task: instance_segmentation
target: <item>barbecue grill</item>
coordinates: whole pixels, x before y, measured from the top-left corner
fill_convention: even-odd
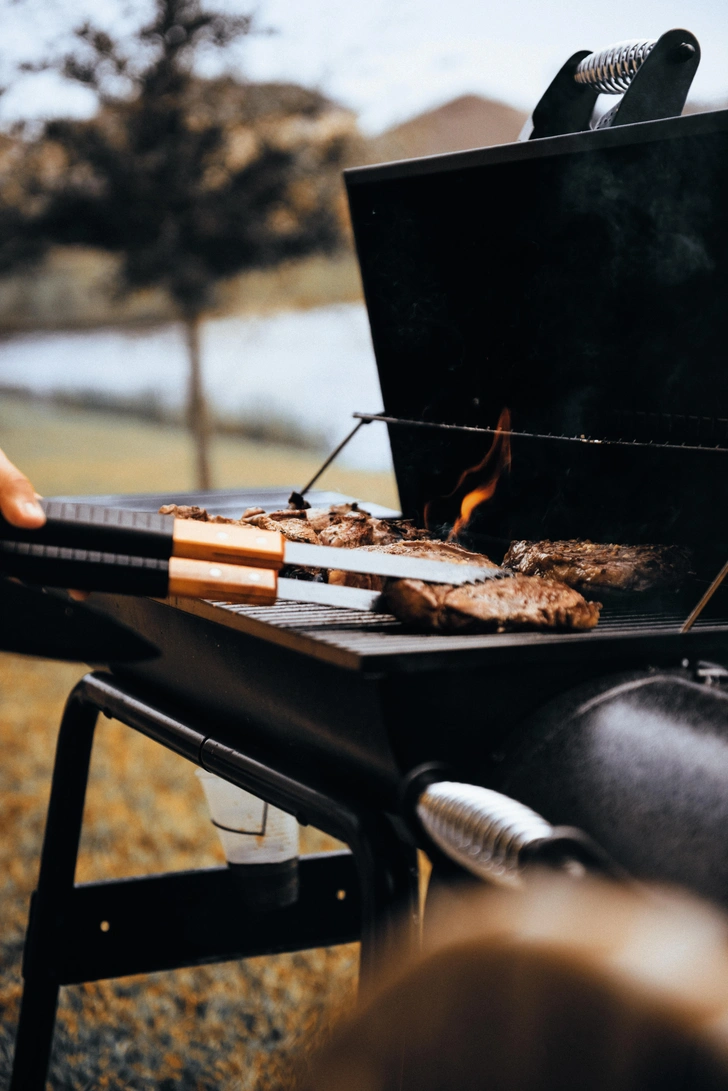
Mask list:
[[[444,875],[449,862],[425,834],[415,804],[433,781],[461,781],[505,791],[551,823],[580,827],[620,866],[637,875],[675,881],[728,903],[728,864],[722,832],[727,793],[728,596],[719,590],[689,632],[680,632],[686,616],[728,556],[728,506],[724,501],[728,444],[728,207],[728,111],[610,126],[500,147],[348,171],[348,193],[383,397],[383,411],[356,414],[369,427],[388,427],[403,514],[439,532],[456,521],[462,472],[481,463],[506,407],[510,412],[511,467],[469,524],[465,541],[499,560],[512,538],[675,543],[692,549],[695,572],[678,592],[609,595],[598,627],[591,632],[434,635],[410,632],[391,616],[294,603],[264,607],[95,595],[92,604],[157,646],[157,658],[115,664],[83,681],[72,696],[61,733],[39,887],[29,933],[15,1087],[42,1087],[59,983],[361,938],[365,971],[386,947],[389,918],[406,907],[415,919],[416,844],[424,844]],[[348,843],[353,853],[303,861],[299,903],[254,922],[256,941],[240,941],[248,930],[224,870],[74,888],[73,877],[93,726],[99,709]],[[151,511],[168,502],[199,503],[214,513],[238,515],[247,506],[284,508],[289,490],[250,490],[202,495],[88,498],[93,502]],[[99,935],[98,916],[128,923]],[[347,498],[309,491],[316,507]],[[208,908],[209,896],[225,906],[221,927]],[[570,60],[570,80],[585,53]]]

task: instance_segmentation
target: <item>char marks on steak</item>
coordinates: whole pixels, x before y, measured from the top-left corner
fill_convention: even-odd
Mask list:
[[[425,583],[418,580],[398,580],[389,582],[382,596],[382,606],[404,623],[422,631],[445,633],[502,632],[521,630],[587,630],[595,627],[599,619],[601,604],[587,601],[577,591],[558,581],[518,575],[511,578],[497,579],[457,587]]]
[[[601,592],[605,590],[642,591],[671,588],[676,589],[691,573],[691,555],[689,550],[679,546],[598,544],[587,540],[545,541],[513,541],[502,563],[522,574],[560,581],[582,591]]]
[[[288,541],[318,544],[319,540],[315,530],[308,524],[306,520],[295,517],[281,518],[274,518],[270,515],[264,514],[258,514],[249,518],[240,520],[241,525],[251,525],[263,530],[279,531]]]
[[[193,505],[185,505],[167,504],[162,506],[158,509],[158,513],[162,515],[171,515],[176,518],[193,520],[218,524],[238,524],[239,520],[217,515],[210,515],[205,508]]]
[[[339,505],[333,505],[329,508],[289,509],[265,513],[261,508],[248,508],[239,519],[211,515],[202,507],[168,504],[159,509],[160,513],[206,522],[250,525],[266,530],[279,531],[290,541],[329,545],[341,548],[356,548],[372,545],[383,545],[426,538],[429,532],[415,528],[409,519],[380,519],[359,508],[356,503]]]
[[[408,521],[379,519],[361,511],[350,511],[340,515],[318,530],[319,540],[323,545],[341,548],[360,548],[368,546],[384,546],[404,541],[421,539],[428,532],[416,530]]]

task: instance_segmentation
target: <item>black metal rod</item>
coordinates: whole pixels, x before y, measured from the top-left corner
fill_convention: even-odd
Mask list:
[[[207,736],[151,705],[145,700],[138,697],[131,691],[120,687],[113,676],[105,672],[95,672],[85,676],[79,684],[83,698],[110,718],[114,718],[195,763],[201,764],[200,752]]]
[[[362,417],[350,432],[329,455],[313,476],[303,488],[297,493],[292,494],[303,497],[307,493],[359,430],[362,426],[370,421]],[[354,414],[354,416],[359,416],[359,414]]]
[[[728,561],[727,561],[706,590],[681,627],[681,633],[686,633],[691,629],[702,613],[706,606],[723,583],[728,575]]]
[[[493,435],[506,435],[518,439],[545,440],[599,446],[622,446],[666,450],[689,451],[728,454],[728,448],[719,446],[709,447],[700,445],[678,444],[632,440],[600,439],[583,436],[567,436],[548,433],[531,433],[495,427],[471,426],[428,421],[423,421],[392,417],[381,414],[367,414],[356,412],[352,415],[365,423],[379,421],[388,425]]]

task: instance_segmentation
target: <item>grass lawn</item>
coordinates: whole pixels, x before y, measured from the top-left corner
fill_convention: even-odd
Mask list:
[[[286,1086],[291,1059],[317,1039],[333,1009],[352,1000],[358,950],[352,946],[63,988],[50,1086],[56,1091],[122,1091],[260,1091]],[[223,861],[191,764],[117,723],[101,719],[95,748],[78,877],[79,881],[210,865]],[[65,697],[85,668],[0,654],[0,827],[0,889],[2,893],[0,1007],[0,1087],[7,1079],[20,992],[20,963],[29,896],[35,883],[56,733]],[[0,445],[28,473],[42,494],[182,490],[192,487],[190,448],[184,432],[98,414],[44,407],[8,398],[0,402]],[[217,486],[264,484],[300,485],[318,462],[314,455],[223,439],[215,442],[214,463]],[[390,476],[333,469],[327,473],[323,486],[396,506],[396,493]],[[302,850],[315,851],[334,844],[316,831],[303,830]]]
[[[182,428],[156,425],[106,413],[49,406],[0,394],[0,446],[28,475],[43,495],[181,491],[194,489],[193,452],[189,438]],[[227,437],[216,437],[213,442],[212,465],[214,486],[220,488],[279,485],[301,487],[324,460],[317,454],[285,447],[254,443]],[[337,491],[394,507],[399,507],[393,474],[356,471],[333,464],[317,483],[317,487]]]

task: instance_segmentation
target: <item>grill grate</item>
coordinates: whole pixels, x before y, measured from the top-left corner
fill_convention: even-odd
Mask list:
[[[423,634],[410,631],[392,616],[309,604],[286,602],[267,607],[220,603],[195,603],[191,600],[176,600],[180,607],[255,636],[351,668],[391,666],[398,657],[416,657],[420,669],[429,666],[431,654],[494,651],[519,646],[562,645],[620,638],[678,636],[686,615],[685,609],[628,611],[605,607],[598,628],[587,632],[547,633],[529,632],[453,635]],[[728,616],[715,618],[701,618],[694,626],[693,633],[728,633]]]
[[[368,637],[374,634],[381,638],[402,637],[430,640],[434,634],[412,634],[394,616],[290,601],[272,606],[250,606],[226,603],[215,603],[215,608],[254,619],[265,624],[316,634],[317,638],[326,640],[329,633],[358,633]],[[646,630],[652,631],[679,632],[685,618],[684,611],[660,612],[655,611],[645,612],[638,611],[620,612],[605,606],[597,629],[578,635],[587,637],[605,631],[616,633]],[[728,617],[696,621],[696,627],[728,629]],[[461,640],[481,639],[483,635],[493,637],[499,634],[473,634],[455,638]],[[453,636],[440,637],[450,642]]]

